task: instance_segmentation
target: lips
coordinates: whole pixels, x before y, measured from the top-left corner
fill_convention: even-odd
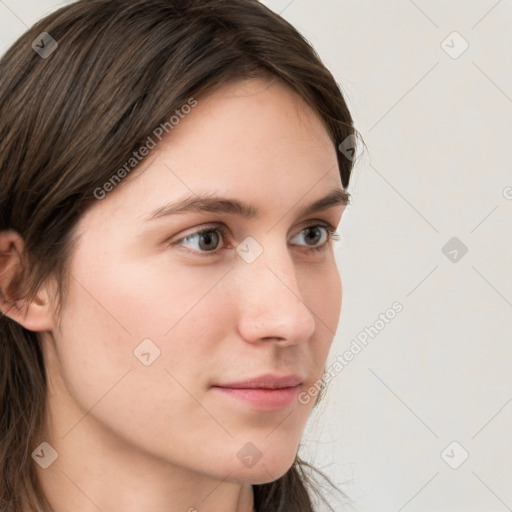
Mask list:
[[[214,387],[237,389],[279,389],[299,386],[303,381],[303,379],[297,375],[292,375],[280,376],[272,374],[266,374],[261,376],[252,378],[242,381],[238,381],[214,385]]]
[[[230,400],[234,399],[239,402],[241,401],[248,405],[253,409],[260,411],[274,411],[289,407],[292,403],[297,401],[298,392],[303,379],[296,375],[279,376],[271,374],[267,374],[262,376],[252,378],[245,380],[219,384],[212,386],[212,390],[220,392],[221,396],[226,397]]]

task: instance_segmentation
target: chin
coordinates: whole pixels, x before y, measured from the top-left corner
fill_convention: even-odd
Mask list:
[[[238,464],[231,476],[233,481],[242,484],[246,484],[259,485],[269,483],[274,481],[285,475],[292,466],[295,460],[296,452],[291,450],[290,453],[284,454],[275,453],[270,457],[263,457],[250,467],[243,464]]]

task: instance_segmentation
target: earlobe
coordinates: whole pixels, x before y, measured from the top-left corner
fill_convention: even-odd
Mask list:
[[[0,231],[0,312],[28,330],[38,332],[52,330],[54,326],[50,298],[45,289],[41,290],[36,297],[27,297],[28,284],[26,280],[27,275],[23,263],[23,257],[24,245],[23,240],[19,234],[13,231]]]

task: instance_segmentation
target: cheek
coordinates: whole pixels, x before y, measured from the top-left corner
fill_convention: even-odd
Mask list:
[[[316,323],[316,339],[321,340],[316,346],[317,348],[315,358],[318,362],[318,366],[323,366],[337,329],[340,316],[342,300],[342,285],[340,275],[335,261],[333,259],[317,269],[313,272],[306,270],[302,278],[302,287],[307,306],[311,311]]]
[[[309,358],[314,369],[310,381],[304,386],[303,394],[310,398],[306,402],[302,402],[302,408],[310,412],[315,400],[311,398],[316,396],[316,392],[326,368],[326,363],[338,325],[340,315],[342,298],[342,285],[340,275],[334,258],[312,271],[307,269],[301,276],[303,293],[308,307],[315,320],[316,327],[314,339],[309,343]],[[315,389],[315,393],[311,394],[311,389]]]
[[[342,304],[342,296],[343,294],[341,277],[337,267],[334,263],[334,267],[332,271],[332,277],[330,280],[330,288],[329,292],[330,296],[330,301],[332,304],[332,310],[330,310],[330,315],[332,315],[333,323],[328,325],[332,326],[331,327],[333,332],[336,332],[338,325]]]
[[[80,287],[75,281],[73,307],[67,316],[79,316],[73,320],[80,322],[80,328],[83,332],[102,331],[108,339],[112,337],[121,337],[125,340],[124,347],[134,349],[143,339],[164,340],[174,337],[177,329],[194,331],[201,328],[203,323],[213,323],[212,319],[231,309],[223,307],[225,300],[217,293],[216,299],[207,311],[203,306],[205,298],[215,292],[215,287],[229,269],[211,265],[195,266],[187,266],[174,262],[164,253],[153,258],[136,261],[124,260],[116,261],[105,258],[101,261],[97,261],[92,265],[83,258],[73,267],[73,275],[77,276]],[[199,317],[197,311],[203,313]]]
[[[137,413],[139,418],[145,418],[149,408],[158,414],[159,407],[166,405],[162,410],[173,411],[179,403],[184,412],[194,403],[183,389],[195,392],[206,386],[209,376],[208,371],[218,348],[218,341],[226,337],[226,331],[232,324],[228,319],[233,313],[233,307],[226,303],[230,297],[215,286],[227,272],[212,267],[174,268],[159,262],[125,266],[104,260],[104,266],[97,262],[93,267],[76,262],[71,272],[73,276],[67,302],[62,309],[62,320],[56,337],[60,370],[69,392],[84,410],[88,410],[109,391],[109,395],[93,412],[98,415],[104,401],[109,403],[108,421],[126,422],[130,415]]]
[[[62,320],[56,341],[59,367],[50,370],[61,374],[65,393],[70,395],[74,404],[69,410],[63,430],[86,428],[90,422],[98,422],[115,436],[156,455],[163,455],[170,460],[187,461],[194,446],[203,446],[205,437],[218,438],[218,446],[227,443],[226,433],[191,395],[201,403],[219,354],[218,340],[226,338],[226,330],[231,325],[225,316],[234,314],[232,307],[225,307],[226,296],[213,286],[218,279],[199,272],[176,272],[166,280],[159,271],[153,279],[148,272],[131,272],[129,280],[120,267],[98,279],[87,278],[74,270],[83,287],[74,282],[69,292],[69,302],[62,307]],[[151,363],[146,366],[138,356],[149,352]],[[212,443],[210,458],[219,457]],[[144,351],[136,350],[144,339],[152,343],[145,342]],[[155,349],[159,352],[154,361]]]
[[[333,336],[335,332],[338,324],[340,314],[342,299],[342,286],[341,279],[335,260],[328,262],[323,270],[319,274],[319,281],[321,278],[321,286],[317,280],[317,287],[312,282],[312,287],[311,294],[315,297],[314,301],[317,308],[315,311],[325,323],[325,327],[329,329]],[[324,325],[320,320],[320,325]]]

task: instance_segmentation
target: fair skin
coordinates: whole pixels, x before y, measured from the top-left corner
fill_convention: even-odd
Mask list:
[[[132,175],[84,214],[76,229],[77,243],[70,261],[70,289],[58,317],[50,303],[51,289],[42,289],[37,298],[19,308],[1,309],[24,326],[41,334],[49,385],[47,428],[35,446],[47,441],[59,454],[47,470],[34,463],[39,481],[54,512],[156,512],[253,512],[252,484],[271,482],[284,474],[293,463],[302,432],[315,400],[303,405],[296,399],[285,406],[266,411],[227,395],[211,386],[269,373],[301,376],[300,392],[306,390],[320,378],[338,322],[341,305],[341,281],[326,229],[304,229],[321,224],[338,225],[345,207],[340,204],[299,217],[299,211],[336,189],[342,190],[335,148],[318,116],[295,93],[278,81],[251,80],[227,85],[198,100],[198,104]],[[235,213],[189,212],[145,220],[157,209],[171,201],[208,192],[252,204],[260,213],[259,218],[245,218]],[[250,235],[264,250],[251,264],[244,260],[234,249]],[[160,349],[160,356],[146,367],[133,353],[146,338]],[[236,455],[249,442],[259,450],[262,458],[249,467]],[[196,236],[171,246],[210,224],[226,226],[226,235]],[[23,242],[11,231],[0,238],[1,247],[23,251]]]

